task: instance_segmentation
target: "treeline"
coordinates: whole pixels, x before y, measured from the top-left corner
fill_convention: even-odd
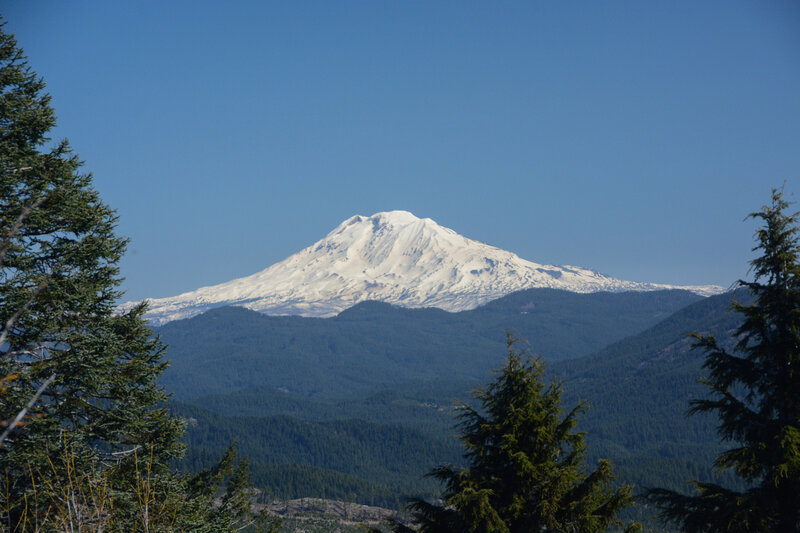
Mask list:
[[[435,497],[439,488],[433,483],[425,483],[409,484],[406,492],[398,491],[396,486],[373,482],[359,477],[323,468],[300,464],[264,464],[260,463],[252,466],[251,471],[258,487],[264,491],[263,502],[303,498],[324,498],[343,501],[354,502],[397,510],[404,508],[406,498],[413,495],[423,495],[427,497]]]
[[[187,454],[176,464],[184,471],[197,471],[207,468],[215,462],[231,442],[235,441],[240,452],[249,458],[254,484],[284,498],[304,494],[297,488],[301,486],[312,489],[304,496],[318,496],[336,494],[350,501],[373,504],[393,505],[405,495],[419,493],[432,494],[437,486],[422,477],[431,464],[440,461],[461,462],[460,446],[455,438],[437,437],[406,427],[372,423],[359,420],[344,420],[316,422],[281,416],[259,418],[255,417],[222,416],[191,405],[175,404],[172,411],[187,419],[186,439],[189,444]]]

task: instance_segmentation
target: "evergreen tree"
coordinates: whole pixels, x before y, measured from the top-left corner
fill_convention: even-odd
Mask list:
[[[718,432],[724,441],[732,443],[732,447],[717,457],[715,464],[719,470],[730,469],[751,487],[741,492],[730,490],[715,484],[695,482],[697,494],[689,496],[662,489],[649,490],[648,499],[661,507],[661,518],[678,524],[687,532],[725,531],[736,532],[800,532],[800,271],[797,214],[785,214],[789,204],[783,199],[781,191],[773,190],[771,205],[749,216],[762,220],[764,225],[756,233],[757,244],[753,250],[762,254],[751,262],[754,282],[739,281],[752,292],[754,300],[751,305],[732,304],[733,309],[743,315],[744,321],[736,333],[737,342],[730,352],[719,345],[715,338],[697,336],[697,346],[706,350],[707,356],[704,366],[710,373],[702,382],[710,388],[711,398],[692,401],[690,412],[715,412],[719,418]]]
[[[52,144],[46,134],[56,123],[43,80],[31,71],[21,49],[0,20],[0,421],[0,528],[4,531],[191,531],[195,533],[243,530],[274,531],[278,524],[250,511],[251,490],[246,460],[234,470],[235,452],[232,447],[215,470],[189,478],[175,474],[169,464],[182,453],[183,423],[166,410],[166,395],[156,382],[165,367],[164,347],[143,321],[144,304],[120,314],[115,311],[120,282],[118,264],[127,241],[115,235],[116,216],[92,187],[90,175],[79,173],[81,163],[65,141]],[[220,505],[215,502],[218,491],[223,491]]]
[[[248,460],[243,459],[236,463],[237,456],[236,447],[234,443],[227,449],[220,462],[211,469],[200,472],[187,481],[189,506],[193,508],[194,512],[184,513],[185,517],[194,518],[183,523],[181,529],[186,531],[216,533],[232,533],[243,530],[254,532],[275,533],[279,531],[282,523],[280,519],[270,518],[265,508],[260,514],[253,511],[253,489],[250,479]],[[222,493],[219,503],[215,503],[220,492]]]
[[[441,466],[428,474],[444,483],[442,503],[431,503],[417,499],[410,502],[415,530],[403,524],[395,524],[395,531],[450,532],[468,532],[602,531],[621,523],[615,518],[618,511],[631,504],[631,486],[612,489],[612,469],[609,461],[601,460],[596,470],[587,474],[582,464],[585,456],[584,434],[574,432],[578,415],[585,409],[582,403],[562,417],[561,399],[562,389],[558,381],[546,386],[543,381],[544,366],[541,360],[517,353],[514,348],[515,340],[509,334],[507,342],[509,355],[496,380],[485,389],[474,393],[481,409],[463,405],[460,421],[468,468],[456,468],[451,465]]]
[[[152,480],[167,472],[169,462],[181,452],[182,424],[164,409],[165,395],[155,382],[166,365],[162,360],[164,348],[143,321],[143,305],[121,314],[114,313],[120,285],[118,263],[127,242],[114,234],[116,216],[93,189],[90,175],[80,173],[81,164],[66,141],[51,143],[46,134],[56,123],[43,80],[33,73],[15,39],[0,26],[0,381],[0,432],[0,505],[5,525],[13,530],[26,513],[45,512],[51,504],[42,492],[48,487],[62,487],[76,474],[103,468],[103,478],[113,485],[120,513],[135,506],[136,473],[147,471]]]

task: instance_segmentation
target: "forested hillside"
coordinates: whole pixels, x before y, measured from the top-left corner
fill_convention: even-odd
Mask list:
[[[366,392],[411,381],[468,380],[484,379],[501,361],[505,328],[531,340],[537,351],[551,361],[590,354],[612,342],[641,331],[701,297],[685,291],[578,294],[548,289],[534,289],[515,293],[472,311],[450,313],[436,309],[404,309],[376,302],[364,302],[332,318],[270,317],[240,308],[220,308],[191,319],[172,322],[156,330],[169,346],[171,365],[161,382],[180,400],[211,394],[235,392],[245,388],[269,386],[308,396],[333,397]]]
[[[256,483],[276,497],[325,496],[391,506],[409,492],[428,494],[435,486],[421,478],[433,465],[446,461],[459,462],[454,426],[455,400],[470,401],[470,391],[493,377],[488,370],[480,379],[465,376],[471,363],[475,374],[481,366],[496,365],[501,353],[487,341],[486,352],[463,359],[453,355],[436,359],[444,378],[436,381],[423,373],[416,379],[407,371],[393,383],[361,389],[338,389],[338,394],[308,395],[267,385],[196,397],[189,404],[176,405],[176,411],[191,418],[188,439],[190,452],[183,466],[195,469],[208,464],[232,438],[251,459]],[[702,353],[691,350],[690,331],[715,333],[721,339],[729,336],[740,320],[728,311],[732,293],[693,302],[643,331],[611,344],[593,354],[567,360],[547,362],[548,374],[563,380],[566,405],[587,398],[592,406],[578,426],[586,432],[591,462],[600,457],[612,459],[621,482],[682,489],[689,478],[712,479],[711,460],[720,449],[712,420],[703,417],[685,418],[689,399],[703,394],[697,380],[701,372]],[[339,317],[338,323],[372,324],[378,332],[387,318],[419,315],[451,320],[458,328],[457,314],[403,310],[377,304],[363,304]],[[219,325],[219,339],[225,338],[224,315],[244,317],[236,340],[243,347],[261,332],[246,338],[244,328],[286,319],[265,318],[243,310],[222,310],[196,319]],[[519,293],[480,311],[488,315],[506,316],[504,309],[517,309],[532,296]],[[360,346],[351,340],[351,349],[366,354],[375,345]],[[436,323],[445,337],[457,342],[445,324]],[[414,370],[424,361],[410,355],[407,360]],[[532,352],[539,352],[535,338],[529,338]],[[385,360],[378,351],[374,365]],[[291,361],[300,369],[305,359]],[[603,321],[613,321],[613,315],[605,314]],[[368,374],[374,370],[363,366],[362,373]],[[559,321],[550,317],[550,327]],[[316,375],[311,367],[306,377]],[[328,450],[340,450],[327,456]]]
[[[237,442],[237,448],[251,459],[252,480],[257,487],[265,489],[268,496],[283,499],[314,496],[357,501],[368,504],[395,507],[406,496],[418,494],[435,495],[436,484],[422,478],[421,474],[439,461],[460,462],[458,442],[451,436],[432,435],[422,429],[350,419],[317,422],[282,416],[260,417],[224,416],[185,404],[176,404],[173,411],[188,419],[187,438],[191,446],[181,464],[187,470],[198,471],[217,461],[231,442]]]
[[[688,478],[677,471],[689,469],[695,477],[708,477],[702,474],[720,448],[715,431],[715,421],[709,416],[686,417],[690,399],[702,396],[704,391],[697,379],[704,373],[701,368],[704,358],[702,351],[690,349],[694,341],[685,334],[692,332],[714,335],[730,344],[734,332],[742,318],[729,310],[732,299],[750,301],[746,292],[738,291],[734,294],[725,294],[702,300],[676,313],[656,326],[638,335],[613,344],[593,355],[573,360],[553,363],[550,370],[565,381],[566,398],[573,400],[586,397],[593,406],[583,424],[593,455],[612,457],[620,472],[631,482],[647,485],[657,482],[672,487],[681,487]]]

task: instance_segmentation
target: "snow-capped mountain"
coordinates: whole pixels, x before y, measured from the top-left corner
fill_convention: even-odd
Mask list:
[[[618,280],[582,267],[544,265],[525,260],[510,252],[466,238],[428,218],[421,219],[406,211],[376,213],[372,217],[354,216],[343,222],[320,241],[256,274],[217,285],[202,288],[173,297],[151,300],[146,317],[156,324],[193,316],[222,305],[236,305],[272,315],[332,316],[364,300],[377,300],[408,307],[435,307],[450,311],[468,310],[517,290],[546,287],[584,293],[600,291],[643,291],[677,288],[686,289],[702,295],[711,295],[724,291],[720,286],[692,286],[684,287]]]

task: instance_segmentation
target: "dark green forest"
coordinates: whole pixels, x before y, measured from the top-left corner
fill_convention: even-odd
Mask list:
[[[650,293],[605,293],[579,294],[548,289],[534,289],[515,293],[471,311],[451,313],[436,309],[407,309],[376,302],[363,302],[333,318],[271,317],[240,308],[220,308],[190,319],[172,322],[155,330],[170,347],[170,367],[161,381],[180,401],[208,394],[231,393],[251,386],[270,386],[313,397],[341,397],[343,393],[367,392],[407,382],[450,380],[482,380],[499,365],[503,353],[504,331],[508,329],[532,341],[535,351],[552,361],[591,354],[612,342],[644,330],[701,297],[686,291],[661,291]]]
[[[461,453],[455,439],[431,435],[421,430],[398,425],[380,424],[354,419],[315,422],[284,416],[260,417],[223,416],[194,406],[174,405],[174,411],[188,419],[187,439],[189,443],[186,457],[180,463],[187,471],[198,471],[214,463],[234,440],[239,450],[250,457],[253,483],[275,498],[322,497],[350,500],[368,504],[395,507],[406,496],[420,494],[435,496],[436,484],[418,475],[439,461],[459,462]]]
[[[184,381],[181,398],[191,398],[174,404],[174,411],[191,420],[187,434],[188,454],[180,466],[190,470],[208,466],[232,439],[250,459],[255,483],[274,497],[334,497],[395,508],[407,495],[433,495],[437,485],[422,476],[436,463],[461,461],[455,427],[456,401],[470,401],[472,390],[493,378],[490,368],[502,361],[503,338],[475,326],[483,312],[509,322],[516,318],[520,336],[527,337],[530,351],[538,353],[534,309],[541,309],[551,338],[569,337],[573,318],[581,314],[581,324],[595,325],[607,339],[611,335],[613,318],[648,311],[643,331],[629,336],[630,324],[619,330],[616,341],[583,357],[544,357],[550,378],[562,379],[566,404],[586,399],[591,406],[578,427],[587,433],[589,463],[605,457],[613,462],[620,483],[685,489],[688,479],[717,480],[711,466],[720,446],[711,417],[685,417],[689,399],[703,393],[697,379],[701,373],[702,353],[691,350],[690,331],[713,333],[720,338],[729,337],[741,320],[728,310],[732,299],[748,301],[748,293],[738,292],[701,299],[680,292],[580,295],[547,290],[532,290],[514,294],[470,313],[400,309],[377,303],[362,304],[333,319],[270,318],[240,309],[219,309],[192,319],[172,323],[158,330],[174,354],[194,353],[202,362],[222,353],[236,353],[228,364],[237,366],[239,389],[228,393],[199,394],[224,371],[204,375],[202,363],[193,371],[197,381]],[[306,369],[311,355],[302,353],[298,346],[327,346],[323,354],[316,353],[327,389],[298,391],[279,387],[286,375],[317,375]],[[303,339],[274,375],[270,372],[280,338]],[[386,348],[396,337],[382,338],[381,333],[404,331],[402,373],[397,370],[399,354]],[[424,369],[432,358],[444,378],[432,379]],[[375,385],[352,388],[351,376],[359,376]],[[427,342],[440,330],[451,345]],[[336,353],[329,346],[333,330],[338,341]],[[371,339],[367,346],[358,346],[359,334]],[[592,336],[587,333],[581,342],[587,347]],[[356,355],[343,352],[340,346],[348,346]],[[190,346],[182,346],[183,339],[192,339]],[[247,344],[247,357],[238,355]],[[736,485],[731,475],[722,480]],[[349,361],[340,373],[340,361]],[[196,341],[210,339],[205,346]]]

